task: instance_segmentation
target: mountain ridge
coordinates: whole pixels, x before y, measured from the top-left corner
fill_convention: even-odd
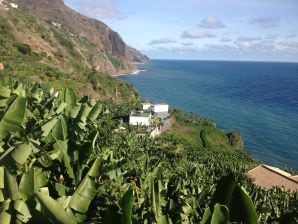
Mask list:
[[[83,36],[66,29],[56,20],[52,21],[41,20],[36,16],[27,8],[15,1],[0,0],[0,76],[8,77],[12,79],[21,79],[30,81],[40,83],[58,90],[66,87],[75,90],[78,95],[87,95],[99,99],[109,99],[119,102],[136,102],[140,96],[131,85],[119,79],[110,76],[111,74],[129,72],[136,69],[136,65],[128,59],[129,55],[126,51],[128,47],[123,41],[119,35],[111,30],[107,26],[101,25],[106,28],[106,33],[112,33],[107,37],[114,38],[114,42],[107,39],[108,44],[97,44]],[[100,22],[97,21],[93,23],[100,26]],[[40,3],[46,4],[44,0]],[[57,13],[59,17],[60,8]],[[98,37],[97,41],[102,41]]]
[[[66,6],[62,0],[54,0],[50,1],[44,0],[13,0],[9,2],[17,4],[22,9],[28,10],[32,14],[39,19],[47,23],[55,26],[69,33],[70,35],[85,38],[93,44],[95,48],[93,56],[90,59],[90,66],[95,68],[96,70],[113,74],[127,72],[129,72],[136,69],[134,62],[145,62],[150,59],[137,50],[133,50],[127,45],[125,43],[119,34],[111,29],[104,23],[100,21],[83,15]],[[134,59],[137,61],[130,61]],[[114,62],[118,60],[115,64]]]

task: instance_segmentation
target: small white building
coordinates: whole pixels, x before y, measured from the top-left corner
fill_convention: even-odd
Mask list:
[[[150,111],[151,109],[152,104],[150,103],[142,103],[141,106],[143,111]]]
[[[136,126],[149,126],[151,122],[151,115],[150,113],[138,112],[136,113],[131,113],[129,117],[129,125]]]
[[[18,6],[19,5],[12,3],[10,3],[10,5],[12,8],[16,8],[17,10]]]
[[[169,106],[168,104],[153,104],[152,107],[152,112],[155,113],[162,113],[167,112],[168,114]]]

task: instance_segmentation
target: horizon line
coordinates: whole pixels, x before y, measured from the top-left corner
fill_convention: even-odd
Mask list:
[[[207,61],[224,62],[256,62],[273,63],[298,63],[298,61],[277,61],[263,60],[234,60],[212,59],[180,59],[162,58],[151,58],[149,57],[150,60],[160,60],[177,61]]]

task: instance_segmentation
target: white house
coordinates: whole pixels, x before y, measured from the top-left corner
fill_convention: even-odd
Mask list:
[[[131,113],[129,119],[129,125],[138,126],[136,125],[141,126],[149,126],[151,121],[151,114],[149,113],[139,112],[137,113]]]
[[[151,109],[152,104],[150,103],[142,103],[141,106],[143,111],[150,111]]]
[[[152,107],[152,112],[155,113],[167,112],[168,114],[169,106],[168,104],[153,104]]]
[[[152,107],[152,111],[156,117],[160,118],[162,123],[164,124],[167,123],[169,115],[168,109],[169,111],[169,105],[167,104],[153,104]]]
[[[10,6],[13,8],[18,8],[18,5],[13,3],[10,3]]]

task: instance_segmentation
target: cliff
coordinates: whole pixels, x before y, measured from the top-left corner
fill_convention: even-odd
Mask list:
[[[117,102],[136,102],[138,99],[138,95],[131,85],[120,80],[112,77],[109,74],[133,71],[135,65],[129,58],[140,58],[141,52],[136,56],[131,56],[131,53],[127,53],[127,46],[118,34],[102,23],[83,16],[73,11],[64,5],[62,1],[46,1],[42,0],[38,1],[14,1],[0,0],[0,76],[14,77],[32,81],[44,84],[57,90],[66,87],[74,89],[80,95],[88,95],[94,98],[103,99],[111,99]]]
[[[27,10],[37,18],[64,31],[71,36],[74,42],[77,42],[75,38],[84,39],[92,46],[92,49],[84,47],[81,43],[78,43],[76,47],[80,49],[82,56],[85,60],[83,60],[87,66],[92,67],[99,71],[111,73],[112,74],[120,72],[126,72],[135,69],[134,62],[143,62],[148,60],[148,58],[135,49],[131,52],[130,48],[124,42],[118,33],[109,28],[106,24],[97,20],[85,16],[67,7],[62,0],[12,0],[15,4],[19,5],[20,9]]]

